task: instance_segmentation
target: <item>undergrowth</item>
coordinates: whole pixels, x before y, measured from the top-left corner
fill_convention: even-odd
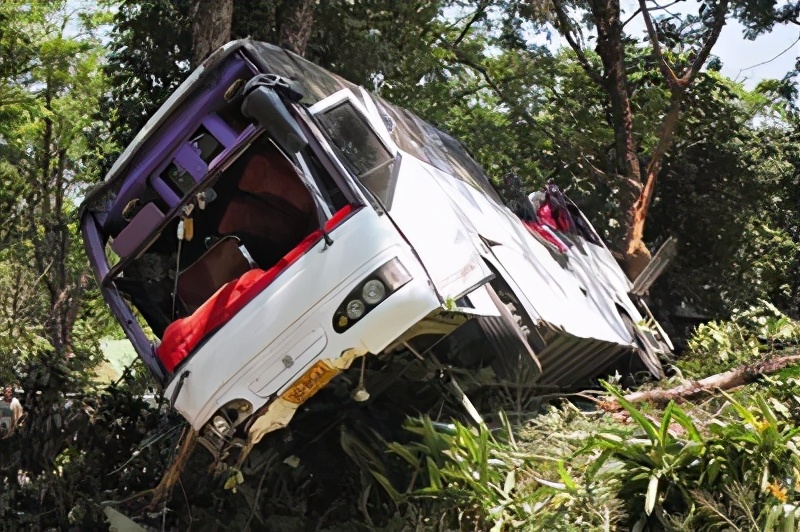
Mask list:
[[[324,410],[310,410],[290,432],[272,434],[272,445],[257,447],[241,470],[245,481],[234,494],[209,479],[203,464],[188,467],[179,487],[157,513],[147,509],[146,490],[155,485],[175,446],[179,424],[143,403],[128,382],[65,402],[64,392],[79,388],[60,373],[42,367],[30,372],[25,389],[47,389],[47,381],[58,380],[58,395],[34,395],[26,403],[30,417],[19,437],[1,442],[9,450],[0,466],[0,529],[104,529],[103,504],[110,504],[145,523],[195,530],[240,530],[537,531],[684,530],[797,531],[800,517],[800,368],[795,365],[729,393],[717,393],[704,400],[661,406],[628,403],[619,388],[606,383],[604,390],[570,395],[550,404],[508,399],[507,411],[480,428],[421,417],[406,420],[405,430],[395,430],[405,417],[387,401],[337,417]],[[797,350],[800,327],[767,304],[738,313],[730,322],[711,323],[696,330],[687,359],[677,361],[679,373],[658,385],[666,387]],[[606,412],[597,397],[616,400],[620,411]]]
[[[407,429],[418,437],[410,443],[389,443],[389,452],[402,458],[414,479],[405,489],[387,488],[397,505],[416,508],[415,515],[426,514],[424,530],[654,530],[689,530],[784,531],[797,530],[800,523],[800,407],[800,369],[791,367],[731,393],[721,392],[698,404],[670,402],[665,408],[630,404],[618,388],[605,383],[606,391],[622,408],[613,414],[597,409],[579,408],[569,400],[550,407],[522,426],[512,426],[503,415],[500,428],[440,425],[425,418],[408,422]],[[689,358],[677,364],[685,377],[700,378],[772,355],[800,340],[800,326],[767,304],[738,313],[730,322],[715,322],[699,327],[690,344]]]
[[[766,353],[800,342],[800,324],[784,314],[769,302],[760,301],[758,305],[735,311],[730,320],[724,321],[713,321],[698,326],[689,340],[687,351],[676,364],[686,378],[699,378],[724,371],[756,360]]]

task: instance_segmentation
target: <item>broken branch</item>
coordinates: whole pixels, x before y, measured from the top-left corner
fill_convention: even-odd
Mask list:
[[[155,510],[161,501],[170,494],[172,489],[180,478],[183,471],[191,456],[197,440],[197,432],[191,427],[187,427],[182,435],[180,449],[159,483],[157,487],[153,490],[153,497],[149,507],[151,510]]]
[[[718,390],[726,391],[753,382],[762,376],[776,373],[789,366],[800,363],[800,354],[786,356],[760,361],[756,363],[743,366],[699,380],[694,380],[683,385],[670,389],[657,389],[635,392],[624,396],[625,400],[631,403],[649,402],[659,406],[665,405],[672,401],[686,401],[713,394]],[[621,404],[613,400],[600,403],[600,408],[606,411],[611,412],[622,410]]]

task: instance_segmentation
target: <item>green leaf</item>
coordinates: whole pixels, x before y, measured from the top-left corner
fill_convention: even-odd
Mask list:
[[[702,442],[703,439],[694,422],[682,409],[677,407],[672,411],[672,416],[680,426],[686,430],[691,440],[697,442]]]
[[[773,427],[777,427],[778,422],[777,418],[772,410],[761,395],[762,394],[754,394],[756,402],[764,417]]]
[[[420,466],[420,462],[419,458],[412,453],[407,447],[401,444],[396,442],[391,442],[388,446],[389,451],[394,453],[402,458],[410,465],[415,469],[418,469]]]
[[[513,469],[507,473],[503,489],[503,495],[507,497],[510,495],[511,491],[515,488],[516,484],[516,471]]]
[[[489,439],[490,435],[489,430],[484,426],[479,427],[480,445],[480,455],[478,458],[480,466],[480,477],[482,481],[486,481],[488,478],[488,465],[489,465],[488,461],[490,456],[489,447]]]
[[[649,482],[645,500],[645,513],[650,516],[656,504],[658,493],[658,489],[659,477],[656,475],[652,475]]]
[[[370,470],[371,475],[375,478],[377,482],[381,485],[390,497],[392,501],[396,503],[400,502],[402,498],[400,494],[386,477],[380,473],[373,470]]]
[[[654,424],[644,416],[642,412],[624,398],[624,396],[613,386],[607,382],[603,382],[603,386],[613,395],[620,404],[629,414],[645,432],[650,439],[654,443],[659,441],[659,434]]]
[[[437,490],[442,490],[442,481],[439,469],[431,457],[426,457],[426,462],[427,462],[429,478],[431,487]]]
[[[734,408],[742,419],[744,421],[754,427],[758,426],[758,421],[756,417],[746,408],[742,404],[737,401],[729,394],[724,391],[720,390],[720,392],[729,402]]]
[[[571,491],[577,491],[578,486],[573,479],[566,469],[562,460],[557,463],[558,472],[561,479],[565,486]]]
[[[668,432],[670,423],[672,418],[672,413],[676,406],[674,401],[670,401],[665,410],[663,414],[659,434],[659,441],[661,445],[664,445],[667,440],[669,436]]]
[[[715,457],[710,460],[706,468],[708,478],[708,482],[711,486],[715,484],[720,472],[722,466],[722,462],[719,458]]]

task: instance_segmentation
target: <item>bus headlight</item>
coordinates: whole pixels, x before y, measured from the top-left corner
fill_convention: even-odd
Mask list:
[[[365,303],[372,305],[376,305],[386,297],[386,288],[380,280],[376,279],[371,279],[365,283],[362,292],[362,296]]]
[[[335,331],[340,333],[345,331],[385,300],[392,294],[411,280],[411,276],[396,256],[371,273],[356,287],[346,297],[333,316],[333,327]]]
[[[346,314],[348,318],[352,320],[356,320],[360,318],[364,315],[366,308],[365,304],[361,300],[355,299],[349,302],[346,307]]]

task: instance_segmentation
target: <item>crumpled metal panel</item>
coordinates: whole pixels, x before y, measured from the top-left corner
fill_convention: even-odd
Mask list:
[[[548,384],[567,387],[572,387],[585,382],[591,378],[597,376],[599,372],[613,362],[623,354],[630,352],[632,348],[598,340],[590,341],[560,332],[552,337],[546,348],[537,354],[542,367],[542,373],[541,384]]]

